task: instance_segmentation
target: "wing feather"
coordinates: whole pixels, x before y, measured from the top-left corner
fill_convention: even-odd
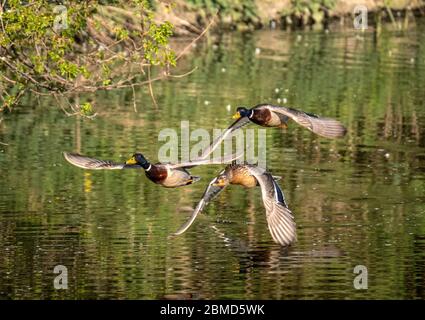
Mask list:
[[[199,213],[204,209],[206,205],[216,197],[218,196],[218,195],[225,187],[212,186],[217,181],[217,177],[215,177],[209,184],[204,193],[202,198],[199,203],[198,203],[191,216],[173,235],[179,235],[185,232],[192,224],[196,218]],[[223,171],[218,175],[220,175],[225,171]]]
[[[233,154],[222,157],[224,158],[215,159],[209,160],[211,159],[197,159],[192,161],[175,164],[169,164],[169,167],[173,169],[179,168],[183,168],[188,169],[196,166],[203,165],[210,165],[223,164],[230,163],[233,161],[238,159],[244,155],[244,151],[242,151],[237,154]]]
[[[128,165],[121,163],[117,163],[107,160],[102,160],[88,157],[80,155],[75,153],[62,152],[66,160],[73,165],[84,169],[99,170],[103,169],[112,170],[131,168],[143,168],[138,165]]]
[[[265,171],[265,170],[255,166],[248,166],[250,173],[256,178],[260,185],[262,193],[263,203],[266,210],[266,218],[268,223],[268,227],[274,241],[284,246],[292,244],[296,239],[296,225],[292,213],[287,206],[284,198],[283,193],[278,185],[274,180],[272,175]]]
[[[228,127],[219,137],[215,139],[211,145],[204,150],[199,158],[200,159],[204,159],[208,158],[211,153],[221,144],[223,140],[227,138],[230,134],[246,125],[250,123],[250,120],[246,117],[241,117]]]
[[[185,162],[171,165],[172,168],[189,168],[201,165],[219,164],[228,163],[238,159],[243,156],[244,152],[237,154],[233,154],[229,156],[225,156],[221,159],[215,160],[217,159],[210,160],[209,157],[222,142],[225,139],[232,133],[244,126],[250,123],[249,119],[246,117],[242,117],[237,120],[231,125],[217,138],[213,141],[214,142],[203,151],[200,157],[196,159],[189,162]]]
[[[274,112],[282,114],[288,117],[303,127],[304,127],[316,134],[328,138],[339,138],[345,136],[347,130],[342,123],[334,119],[321,117],[314,114],[301,111],[295,109],[278,106],[267,105],[267,108]]]

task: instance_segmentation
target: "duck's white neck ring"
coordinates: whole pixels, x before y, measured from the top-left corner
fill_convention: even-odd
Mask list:
[[[146,170],[145,168],[145,171],[150,171],[150,170],[152,166],[150,163],[149,166]]]
[[[250,110],[250,115],[248,117],[250,120],[252,118],[254,114],[254,110]]]

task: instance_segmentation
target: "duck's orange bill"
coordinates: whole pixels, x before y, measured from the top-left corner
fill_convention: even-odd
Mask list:
[[[226,185],[226,184],[223,180],[219,180],[213,184],[212,185],[212,186],[217,187],[225,187]]]

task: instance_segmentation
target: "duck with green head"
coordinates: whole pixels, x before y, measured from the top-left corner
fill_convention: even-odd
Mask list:
[[[237,120],[232,124],[207,148],[204,151],[201,158],[206,157],[220,145],[224,139],[228,138],[235,131],[250,123],[254,123],[264,127],[272,127],[287,128],[288,124],[291,120],[303,127],[320,136],[333,139],[336,138],[341,138],[345,135],[347,131],[343,124],[337,120],[323,117],[310,113],[286,107],[267,104],[259,104],[252,108],[244,107],[238,107],[232,118]]]
[[[289,120],[292,120],[301,126],[320,136],[328,138],[342,138],[346,133],[346,129],[339,121],[334,119],[321,117],[317,115],[310,113],[286,107],[267,104],[259,104],[252,108],[238,107],[236,112],[233,117],[233,118],[238,120],[231,127],[237,124],[252,122],[258,125],[266,127],[281,127],[286,128]]]
[[[229,163],[239,157],[232,155],[223,157],[223,159],[216,160],[202,159],[176,164],[160,163],[153,164],[146,159],[144,155],[140,153],[136,153],[124,163],[118,163],[107,160],[101,160],[84,156],[79,154],[63,152],[65,159],[70,163],[80,168],[94,170],[140,169],[144,169],[146,175],[151,181],[164,187],[171,188],[189,185],[199,180],[201,178],[199,177],[191,175],[187,169],[201,165]]]

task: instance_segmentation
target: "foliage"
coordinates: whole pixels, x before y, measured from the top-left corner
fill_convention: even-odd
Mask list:
[[[65,2],[61,6],[53,5],[48,0],[36,0],[28,2],[22,2],[18,0],[11,0],[0,6],[0,56],[0,69],[1,73],[0,83],[2,103],[0,109],[9,108],[16,104],[25,91],[31,91],[40,94],[47,92],[60,95],[78,92],[93,91],[100,89],[108,90],[119,87],[137,85],[137,75],[145,73],[144,69],[153,65],[167,67],[175,65],[174,52],[168,47],[168,41],[172,33],[173,26],[166,21],[157,24],[149,2],[143,0],[119,1],[76,1],[72,0]],[[141,66],[136,75],[129,74],[129,66],[136,64]]]
[[[209,13],[219,11],[222,17],[226,16],[230,18],[233,23],[241,22],[251,24],[255,24],[259,23],[259,19],[257,15],[256,5],[254,0],[191,0],[186,0],[196,7],[203,9]]]
[[[294,23],[294,20],[298,22],[298,24],[304,25],[314,23],[319,23],[323,21],[327,10],[328,10],[334,7],[336,3],[336,0],[291,0],[291,6],[281,14],[286,18],[286,23],[290,24]]]

